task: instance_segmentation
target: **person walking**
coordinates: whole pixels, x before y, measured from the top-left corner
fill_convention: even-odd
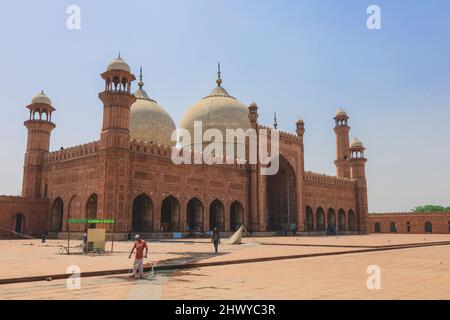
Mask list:
[[[220,241],[220,235],[218,230],[216,226],[213,231],[211,242],[213,242],[216,255],[218,252],[218,248]]]
[[[85,255],[88,251],[88,236],[86,228],[85,230],[82,237],[82,242],[83,252]]]
[[[143,266],[144,258],[147,258],[148,251],[148,247],[146,242],[145,241],[141,239],[139,235],[135,236],[136,241],[130,253],[129,258],[130,259],[135,249],[136,249],[135,260],[134,259],[133,272],[133,277],[136,277],[136,274],[139,268],[139,275],[141,279],[144,279],[144,275]],[[144,248],[145,250],[145,256],[144,253]]]

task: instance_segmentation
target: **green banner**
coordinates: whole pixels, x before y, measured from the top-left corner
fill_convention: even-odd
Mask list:
[[[113,219],[67,219],[67,222],[70,224],[115,224],[115,220]]]

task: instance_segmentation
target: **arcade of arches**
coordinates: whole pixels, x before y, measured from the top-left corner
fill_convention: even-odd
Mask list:
[[[305,224],[307,232],[322,232],[326,231],[331,232],[341,232],[350,231],[352,232],[360,230],[359,219],[358,215],[350,208],[347,212],[341,208],[337,210],[337,216],[336,214],[336,210],[332,208],[329,208],[326,215],[324,210],[322,207],[318,207],[315,211],[309,206],[307,206],[305,212]]]

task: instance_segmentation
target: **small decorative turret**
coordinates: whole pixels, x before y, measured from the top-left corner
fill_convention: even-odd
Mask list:
[[[303,137],[305,131],[304,124],[305,124],[303,120],[304,119],[299,118],[296,123],[296,130],[297,134],[299,137]]]
[[[258,113],[258,107],[256,103],[254,102],[252,102],[248,108],[249,112],[249,119],[252,125],[252,127],[256,127],[257,121],[259,116]]]

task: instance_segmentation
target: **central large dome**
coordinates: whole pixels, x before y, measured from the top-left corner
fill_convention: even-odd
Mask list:
[[[220,70],[217,82],[217,87],[212,90],[210,94],[189,108],[182,119],[180,124],[180,128],[188,130],[191,135],[191,144],[194,144],[194,121],[202,121],[202,131],[210,129],[217,129],[221,131],[223,136],[224,142],[234,142],[232,141],[226,141],[226,129],[241,129],[245,131],[251,127],[249,118],[248,117],[248,108],[242,103],[235,98],[229,95],[227,91],[221,86],[222,81],[220,77]]]

